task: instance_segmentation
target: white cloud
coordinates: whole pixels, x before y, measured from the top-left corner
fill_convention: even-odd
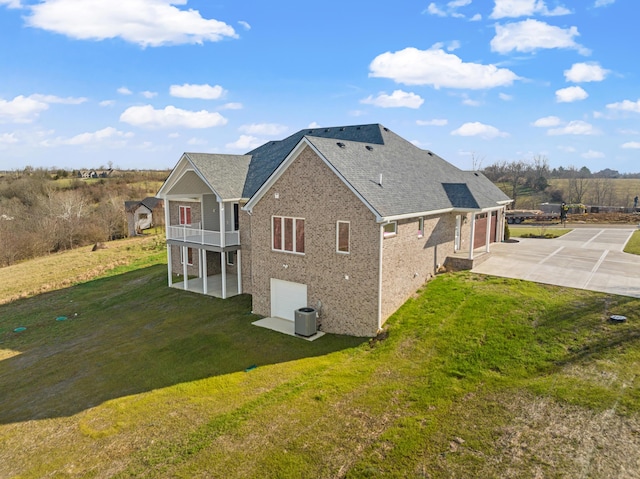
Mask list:
[[[128,132],[126,133],[118,130],[112,127],[106,127],[106,128],[93,132],[82,133],[67,139],[58,138],[52,142],[45,142],[47,146],[52,146],[67,145],[76,146],[83,145],[100,144],[114,140],[120,140],[130,138],[134,136],[133,133]]]
[[[0,0],[0,6],[4,4],[7,8],[14,9],[22,8],[21,1],[19,0]]]
[[[420,126],[445,126],[448,124],[448,120],[444,119],[433,119],[431,120],[418,120],[417,119],[416,124]]]
[[[544,117],[537,120],[533,123],[533,126],[537,127],[548,128],[558,126],[562,123],[560,119],[561,118],[559,118],[555,116],[547,116],[549,117]]]
[[[181,10],[174,5],[185,5],[188,0],[128,0],[124,2],[115,2],[111,0],[45,0],[30,7],[32,13],[25,18],[28,25],[68,36],[75,39],[90,40],[100,40],[117,38],[146,47],[151,46],[186,44],[201,44],[206,41],[219,41],[226,37],[237,38],[233,28],[225,23],[214,19],[206,19],[195,9]]]
[[[640,113],[640,100],[635,102],[628,100],[623,100],[625,101],[608,104],[607,103],[606,108],[613,110],[633,112]]]
[[[582,54],[586,55],[590,53],[589,50],[576,43],[573,38],[579,36],[578,28],[574,26],[564,29],[536,20],[528,19],[523,21],[511,23],[504,25],[496,25],[496,34],[490,43],[492,51],[505,54],[512,51],[525,52],[532,52],[539,49],[551,49],[558,48],[578,50]]]
[[[570,69],[564,71],[564,74],[566,81],[570,81],[575,83],[590,82],[599,82],[604,80],[610,71],[601,67],[599,64],[594,62],[595,63],[574,63]]]
[[[593,150],[590,150],[580,155],[584,158],[587,159],[597,159],[604,158],[605,154],[601,152]]]
[[[622,143],[621,148],[626,149],[640,149],[640,142],[627,142],[623,144]]]
[[[428,6],[426,10],[426,12],[432,15],[443,17],[447,17],[447,13],[443,10],[440,9],[436,4],[432,2]]]
[[[425,102],[420,96],[410,92],[405,92],[401,90],[396,90],[390,95],[381,92],[377,97],[370,96],[359,101],[364,104],[369,104],[383,108],[392,108],[403,107],[417,109]]]
[[[48,103],[33,98],[20,95],[9,101],[0,98],[0,122],[3,120],[16,123],[30,123],[36,119],[40,113],[48,109],[49,107]]]
[[[582,88],[578,86],[574,86],[560,89],[555,92],[556,96],[556,101],[559,103],[567,103],[584,100],[589,96],[587,92]]]
[[[451,134],[457,136],[475,136],[485,139],[491,139],[499,137],[506,137],[508,134],[499,130],[495,127],[478,122],[467,122],[457,129],[452,131]]]
[[[170,85],[170,95],[176,97],[182,98],[197,99],[213,100],[221,98],[226,92],[223,87],[219,86],[220,85],[211,86],[207,84],[185,84],[181,85]]]
[[[476,22],[482,20],[482,15],[480,14],[474,14],[469,20],[469,21]]]
[[[228,120],[218,113],[204,110],[198,111],[192,111],[180,109],[173,106],[168,106],[161,110],[155,109],[150,105],[130,107],[121,114],[120,121],[136,126],[151,128],[168,128],[179,127],[199,129],[200,128],[207,128],[225,125]]]
[[[157,92],[145,91],[144,91],[141,93],[145,98],[150,99],[155,97],[159,94]]]
[[[606,6],[615,3],[615,0],[596,0],[594,6],[595,8]]]
[[[240,131],[249,135],[276,136],[281,135],[289,129],[285,125],[265,123],[260,124],[252,124],[244,125],[239,128]]]
[[[218,109],[225,110],[239,110],[243,109],[243,104],[241,103],[235,102],[231,102],[223,105]]]
[[[312,122],[306,127],[310,129],[320,128],[321,126],[320,124],[314,121],[315,122]]]
[[[242,26],[245,30],[251,30],[252,27],[251,26],[248,22],[244,21],[238,21],[238,24]]]
[[[99,106],[105,107],[112,106],[116,103],[115,102],[114,100],[104,100],[99,102]]]
[[[498,68],[494,65],[486,65],[475,63],[465,63],[456,55],[447,53],[441,49],[420,50],[411,47],[394,53],[388,52],[379,55],[371,62],[369,77],[390,78],[397,83],[409,85],[431,85],[437,89],[441,87],[450,88],[477,89],[483,89],[501,86],[509,86],[520,77],[508,69]]]
[[[248,135],[241,135],[239,139],[235,142],[226,144],[225,147],[228,149],[234,150],[251,151],[264,143],[254,136]]]
[[[477,107],[482,105],[482,102],[468,98],[464,98],[462,102],[462,104],[468,106]]]
[[[117,92],[122,95],[131,95],[134,93],[128,88],[123,86],[117,89]]]
[[[64,98],[53,95],[34,94],[29,97],[37,101],[41,101],[46,103],[63,104],[75,105],[85,103],[87,100],[87,98],[81,97],[68,97]]]
[[[463,18],[466,16],[456,11],[458,8],[466,6],[472,3],[472,0],[452,0],[447,3],[445,8],[440,7],[433,2],[429,4],[427,8],[422,12],[432,15],[441,17],[445,17],[449,16],[457,18]]]
[[[499,98],[504,101],[509,101],[513,100],[513,96],[508,94],[503,93],[499,93]]]
[[[566,153],[574,153],[576,152],[576,148],[572,146],[566,146],[560,145],[562,146],[558,146],[558,149]]]
[[[495,5],[490,17],[495,19],[504,18],[514,18],[526,16],[540,15],[545,16],[556,16],[569,14],[572,12],[565,7],[559,6],[550,11],[543,0],[495,0]]]
[[[547,134],[552,136],[563,135],[596,135],[601,133],[590,124],[586,122],[579,120],[575,120],[568,123],[568,124],[560,128],[556,128],[548,130]]]
[[[199,138],[193,137],[194,138],[190,138],[187,142],[188,145],[193,146],[200,146],[205,145],[208,143],[207,140]]]
[[[14,133],[2,133],[4,134],[0,134],[0,145],[4,145],[11,144],[19,142]]]

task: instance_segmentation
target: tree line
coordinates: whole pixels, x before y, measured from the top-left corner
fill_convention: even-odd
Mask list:
[[[507,161],[497,162],[482,169],[482,173],[490,180],[502,188],[504,192],[514,200],[512,206],[531,208],[542,202],[577,204],[586,204],[600,206],[631,207],[632,199],[636,193],[628,192],[621,193],[615,186],[615,179],[633,179],[640,178],[640,173],[631,173],[623,174],[609,168],[593,173],[585,166],[578,168],[573,166],[550,169],[548,159],[543,156],[536,156],[529,160]]]
[[[23,170],[0,174],[0,267],[9,265],[19,261],[77,247],[125,237],[128,233],[124,205],[125,200],[141,200],[156,193],[159,185],[168,175],[168,171],[125,171],[109,179],[83,180],[57,170],[36,169],[28,167]]]

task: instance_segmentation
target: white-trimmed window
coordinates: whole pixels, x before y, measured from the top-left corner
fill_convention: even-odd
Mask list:
[[[193,266],[193,249],[191,248],[187,248],[187,265],[191,266],[192,264]],[[180,247],[180,260],[181,264],[184,264],[184,248]]]
[[[419,217],[418,220],[418,238],[422,238],[424,235],[424,217]]]
[[[305,230],[305,220],[301,218],[274,216],[272,219],[272,250],[300,254],[305,254],[304,238]]]
[[[338,221],[336,228],[336,251],[339,253],[350,254],[350,223],[347,221]]]
[[[179,206],[179,217],[180,225],[184,225],[189,226],[192,224],[191,219],[191,207],[189,206]]]
[[[227,259],[227,265],[228,265],[232,266],[236,264],[236,251],[229,251],[226,253]]]
[[[386,223],[383,227],[383,234],[384,238],[394,236],[397,234],[397,222],[393,221],[395,222]]]

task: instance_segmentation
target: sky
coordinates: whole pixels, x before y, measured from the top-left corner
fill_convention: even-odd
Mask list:
[[[237,0],[0,0],[0,171],[32,167],[82,169],[109,167],[124,169],[172,169],[183,152],[242,154],[268,141],[282,139],[304,128],[380,123],[421,148],[431,150],[462,169],[482,168],[498,162],[546,158],[551,167],[587,167],[593,172],[608,168],[630,173],[640,172],[640,81],[638,0],[478,0],[373,2],[360,0],[326,0],[322,2]]]

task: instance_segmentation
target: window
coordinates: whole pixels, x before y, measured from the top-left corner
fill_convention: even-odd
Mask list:
[[[235,232],[239,230],[239,204],[234,202],[233,206],[234,226],[233,228]]]
[[[187,265],[193,265],[193,249],[191,248],[187,248]],[[184,248],[180,247],[180,260],[181,264],[184,264]]]
[[[141,213],[138,215],[139,219],[144,220],[146,220],[148,218],[148,214],[146,213]]]
[[[189,226],[192,224],[191,221],[191,207],[189,206],[180,206],[179,209],[179,217],[180,225],[185,225]]]
[[[337,252],[342,253],[350,253],[350,223],[345,221],[338,221],[336,233],[337,233]]]
[[[424,235],[424,219],[425,218],[421,217],[418,220],[418,238],[422,238]]]
[[[236,264],[236,252],[234,251],[231,251],[227,252],[227,265],[228,265],[232,266]]]
[[[304,219],[300,218],[284,217],[274,216],[272,226],[272,250],[295,253],[304,254]]]
[[[386,237],[395,236],[397,232],[397,222],[392,222],[385,224],[383,227],[383,236]]]

